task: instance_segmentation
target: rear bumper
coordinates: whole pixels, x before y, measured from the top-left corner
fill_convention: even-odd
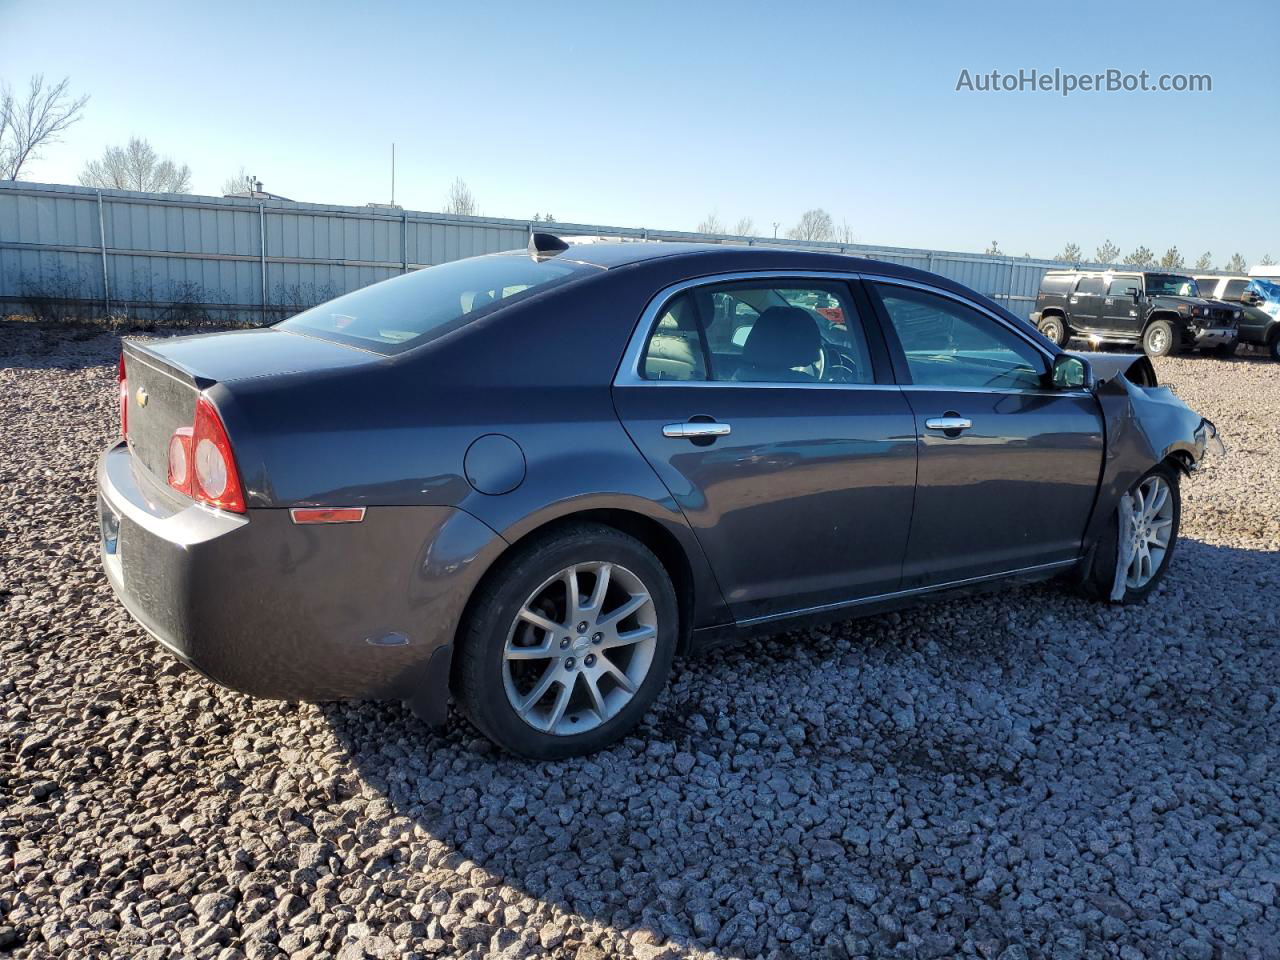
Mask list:
[[[241,516],[171,499],[135,472],[130,451],[122,444],[105,451],[99,462],[98,483],[102,562],[111,585],[132,616],[178,658],[224,686],[259,697],[305,700],[416,697],[426,682],[429,662],[438,668],[443,658],[431,656],[452,641],[457,623],[479,577],[506,544],[490,528],[464,511],[448,507],[372,507],[361,523],[297,526],[285,509],[252,510]]]

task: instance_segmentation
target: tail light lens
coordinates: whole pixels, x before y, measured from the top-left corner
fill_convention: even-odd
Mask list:
[[[119,410],[122,437],[128,438],[128,389],[126,375],[124,355],[122,351],[118,363],[118,388]]]
[[[192,496],[192,447],[193,427],[182,427],[177,429],[171,438],[168,453],[168,481],[171,487],[188,496]]]
[[[215,408],[207,398],[200,396],[197,402],[194,426],[177,429],[170,439],[168,477],[170,486],[186,495],[215,507],[233,512],[245,513],[243,490],[230,443],[223,424]]]

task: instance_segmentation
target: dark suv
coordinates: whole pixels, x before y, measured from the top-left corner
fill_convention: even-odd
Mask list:
[[[1140,344],[1147,356],[1165,356],[1186,348],[1195,348],[1225,356],[1235,352],[1241,308],[1230,304],[1203,299],[1193,277],[1154,271],[1127,272],[1058,270],[1045,273],[1031,321],[1047,337],[1061,347],[1074,335],[1099,343]]]

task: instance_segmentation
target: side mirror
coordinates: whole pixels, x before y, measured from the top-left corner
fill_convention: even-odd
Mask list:
[[[1253,306],[1258,304],[1262,299],[1258,294],[1253,291],[1246,290],[1241,296],[1241,302],[1246,305]]]
[[[1135,287],[1130,287],[1127,291],[1134,301],[1137,302],[1140,298],[1140,290]]]
[[[1054,361],[1051,375],[1053,386],[1057,389],[1068,390],[1091,389],[1093,385],[1093,372],[1087,361],[1080,357],[1072,354],[1059,354]]]

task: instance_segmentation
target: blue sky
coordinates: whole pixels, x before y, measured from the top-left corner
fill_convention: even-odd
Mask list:
[[[484,214],[521,218],[548,211],[567,221],[691,230],[711,210],[729,223],[749,215],[761,232],[784,231],[809,207],[820,206],[850,224],[859,242],[980,251],[994,238],[1005,252],[1051,256],[1072,240],[1089,253],[1107,237],[1123,248],[1177,246],[1190,260],[1209,249],[1218,264],[1238,250],[1252,264],[1266,252],[1279,259],[1280,4],[1270,3],[988,3],[565,2],[177,4],[135,0],[110,9],[94,3],[0,0],[0,79],[16,85],[39,70],[93,96],[84,120],[24,173],[24,179],[74,183],[86,160],[135,133],[193,169],[195,193],[214,193],[242,164],[275,191],[299,200],[353,204],[389,200],[389,144],[397,143],[397,201],[412,209],[438,210],[455,175],[468,181]],[[959,74],[1056,68],[1081,74],[1105,70],[1211,74],[1212,93],[956,93]]]

